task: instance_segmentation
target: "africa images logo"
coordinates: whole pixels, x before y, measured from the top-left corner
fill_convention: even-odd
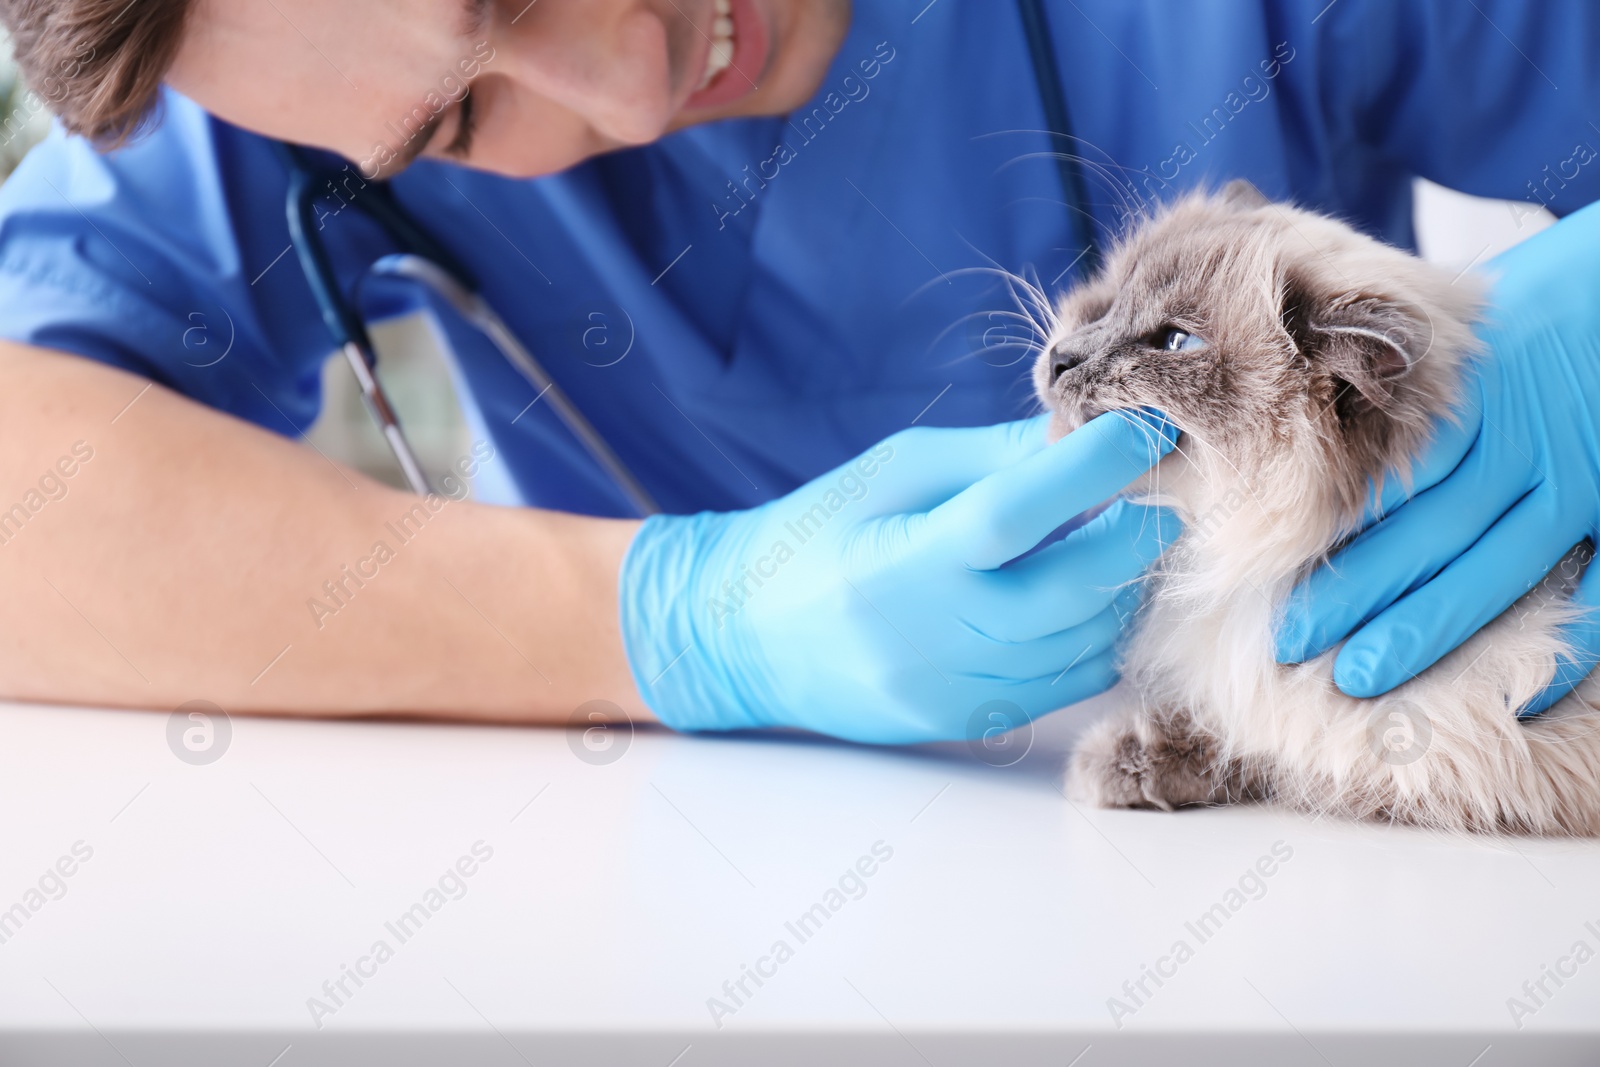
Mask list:
[[[181,705],[169,716],[166,731],[167,746],[180,760],[194,766],[208,765],[222,758],[231,743],[231,720],[225,711],[211,701],[191,700]]]
[[[1390,766],[1405,766],[1420,760],[1431,745],[1433,733],[1430,719],[1423,710],[1410,701],[1399,698],[1389,698],[1379,702],[1370,714],[1367,725],[1368,738],[1373,753],[1384,763]]]
[[[633,737],[633,724],[631,719],[619,705],[603,699],[587,701],[575,709],[569,717],[567,738],[570,749],[579,760],[593,766],[603,766],[616,762],[627,752]]]

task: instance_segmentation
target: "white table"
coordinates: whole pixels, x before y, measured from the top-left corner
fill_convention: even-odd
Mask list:
[[[168,748],[166,714],[0,705],[0,909],[12,906],[65,856],[64,893],[0,930],[0,1064],[219,1065],[570,1063],[687,1067],[711,1064],[1280,1064],[1484,1067],[1600,1063],[1600,958],[1588,960],[1517,1027],[1506,1002],[1583,940],[1600,951],[1600,846],[1586,843],[1449,840],[1401,829],[1351,826],[1257,808],[1151,814],[1075,809],[1057,792],[1063,752],[1091,710],[1075,709],[1042,724],[1025,759],[1005,769],[984,765],[961,745],[882,751],[793,738],[690,739],[641,729],[613,763],[580,760],[566,731],[234,718],[227,751],[210,765],[190,765]],[[388,927],[479,842],[493,852],[401,940]],[[1193,952],[1137,999],[1123,989],[1182,939]],[[1277,844],[1282,855],[1254,899],[1226,895]],[[826,894],[881,841],[858,899]],[[735,1002],[722,986],[758,964],[769,976]],[[358,964],[369,975],[334,1002],[322,986]],[[797,936],[784,924],[829,902],[841,905]],[[1186,925],[1223,903],[1204,941]],[[383,939],[393,956],[360,962]],[[760,962],[781,939],[793,955]],[[314,1026],[309,997],[330,1008]],[[714,1022],[709,997],[732,1009]],[[1113,1020],[1109,997],[1132,1010]]]

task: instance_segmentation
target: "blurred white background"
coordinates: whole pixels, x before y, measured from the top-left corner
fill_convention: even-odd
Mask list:
[[[1506,201],[1475,198],[1419,179],[1416,188],[1415,215],[1420,251],[1428,259],[1460,270],[1480,265],[1511,246],[1552,224],[1556,220],[1549,212],[1529,201]]]

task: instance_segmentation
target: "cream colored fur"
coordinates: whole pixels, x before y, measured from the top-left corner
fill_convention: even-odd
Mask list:
[[[1391,297],[1430,318],[1423,351],[1408,351],[1412,366],[1399,387],[1416,391],[1400,418],[1443,415],[1458,398],[1463,371],[1474,354],[1471,324],[1481,311],[1482,282],[1463,282],[1323,217],[1286,207],[1201,197],[1187,200],[1128,239],[1111,259],[1099,294],[1069,296],[1039,370],[1039,390],[1065,432],[1100,410],[1144,403],[1170,411],[1185,435],[1137,491],[1178,511],[1185,531],[1157,566],[1124,658],[1124,710],[1090,728],[1072,758],[1068,781],[1075,796],[1101,805],[1158,807],[1265,800],[1315,812],[1404,822],[1457,831],[1590,835],[1600,833],[1600,688],[1594,677],[1544,715],[1519,721],[1513,714],[1550,679],[1561,647],[1556,629],[1571,613],[1565,597],[1585,560],[1575,551],[1552,578],[1431,669],[1379,700],[1344,696],[1332,683],[1333,651],[1301,666],[1280,666],[1273,657],[1276,611],[1294,585],[1346,540],[1361,520],[1338,437],[1321,394],[1310,385],[1272,398],[1273,425],[1255,434],[1197,405],[1186,419],[1183,404],[1124,367],[1056,385],[1045,367],[1058,344],[1117,317],[1119,304],[1089,321],[1107,302],[1140,300],[1141,261],[1162,257],[1167,241],[1259,240],[1259,247],[1228,261],[1238,272],[1225,299],[1242,303],[1212,310],[1207,331],[1220,338],[1236,327],[1241,347],[1250,331],[1225,319],[1244,316],[1244,302],[1280,297],[1284,263],[1333,295],[1346,285]],[[1413,428],[1394,439],[1408,454],[1421,445],[1427,431]],[[1253,352],[1253,375],[1280,357]],[[1249,293],[1251,271],[1261,271],[1259,291]]]

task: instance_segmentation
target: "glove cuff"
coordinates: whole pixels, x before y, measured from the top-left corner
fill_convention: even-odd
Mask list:
[[[655,515],[643,523],[624,557],[619,578],[620,622],[626,657],[637,689],[660,722],[677,731],[723,731],[763,726],[756,703],[741,696],[735,635],[714,626],[704,561],[722,557],[718,544],[732,535],[728,514],[704,512],[692,516]]]

